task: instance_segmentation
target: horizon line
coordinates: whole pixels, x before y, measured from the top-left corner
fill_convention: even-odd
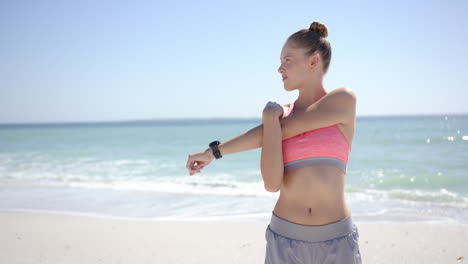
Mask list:
[[[16,122],[0,123],[0,126],[17,125],[49,125],[72,124],[84,124],[107,123],[127,123],[150,122],[170,122],[211,121],[238,121],[257,120],[261,120],[261,117],[223,117],[187,118],[182,118],[157,118],[135,119],[108,120],[88,121],[57,121],[25,122]],[[468,112],[464,113],[440,113],[408,114],[391,114],[369,115],[357,115],[355,119],[362,118],[383,118],[406,117],[422,117],[426,116],[430,117],[441,116],[468,116]]]

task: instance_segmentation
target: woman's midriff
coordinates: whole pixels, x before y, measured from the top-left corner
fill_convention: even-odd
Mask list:
[[[305,225],[323,225],[339,221],[349,216],[350,212],[346,204],[344,196],[345,173],[336,167],[320,165],[306,167],[300,168],[285,172],[282,185],[280,189],[280,196],[273,211],[277,216],[292,222]]]

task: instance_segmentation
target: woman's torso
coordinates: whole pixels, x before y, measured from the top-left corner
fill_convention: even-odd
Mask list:
[[[284,173],[283,182],[280,189],[280,196],[273,211],[278,216],[295,223],[307,225],[322,225],[338,221],[343,219],[351,214],[345,202],[344,194],[345,178],[346,174],[337,167],[325,165],[315,165],[289,170]],[[351,148],[355,123],[352,121],[350,125],[336,124],[345,137]]]

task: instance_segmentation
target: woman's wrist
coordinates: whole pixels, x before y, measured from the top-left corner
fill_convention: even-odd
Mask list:
[[[208,156],[212,159],[215,159],[215,157],[211,149],[212,148],[208,148],[205,150],[205,154],[210,155]]]
[[[274,123],[278,122],[279,123],[280,121],[278,117],[275,117],[270,116],[266,117],[262,117],[264,118],[262,120],[264,125],[276,124]]]

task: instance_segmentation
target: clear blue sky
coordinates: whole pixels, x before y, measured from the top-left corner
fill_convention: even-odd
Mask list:
[[[329,26],[329,38],[333,51],[331,65],[324,81],[327,92],[343,85],[354,90],[358,97],[357,116],[386,115],[468,113],[468,50],[468,1],[243,1],[16,1],[0,1],[0,123],[96,121],[162,118],[261,117],[262,110],[269,100],[285,104],[297,99],[298,91],[285,92],[278,71],[280,52],[286,38],[297,30],[308,27],[314,20],[323,22]]]

